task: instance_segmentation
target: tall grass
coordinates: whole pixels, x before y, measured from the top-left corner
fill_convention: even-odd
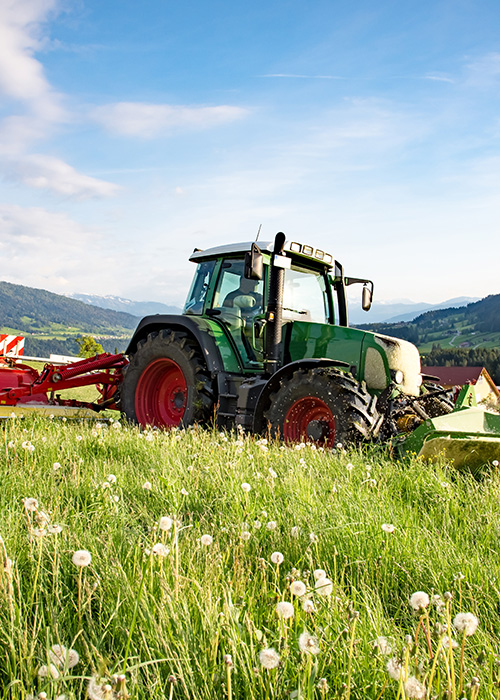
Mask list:
[[[144,431],[119,424],[73,424],[35,418],[10,420],[3,425],[0,474],[0,698],[98,698],[328,698],[499,698],[498,637],[500,625],[499,562],[500,526],[500,476],[492,469],[477,480],[444,464],[400,463],[381,450],[324,452],[305,445],[289,448],[248,437],[194,429],[183,432]],[[411,606],[410,596],[419,591],[429,595],[429,605]],[[479,619],[477,631],[462,623],[458,613],[471,613],[467,620]],[[61,646],[80,655],[67,656]]]

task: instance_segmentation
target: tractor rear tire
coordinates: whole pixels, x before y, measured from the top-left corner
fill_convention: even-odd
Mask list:
[[[279,389],[270,396],[270,402],[265,415],[269,425],[271,436],[281,439],[289,443],[311,442],[316,445],[331,448],[339,444],[343,446],[354,445],[370,439],[372,430],[378,416],[375,407],[375,401],[365,389],[351,376],[334,369],[324,368],[296,370],[292,375],[281,380]]]
[[[127,419],[144,427],[148,425],[159,427],[186,427],[195,423],[202,423],[208,420],[214,405],[213,393],[209,375],[197,344],[182,331],[163,330],[149,334],[147,338],[138,343],[136,352],[132,357],[126,370],[120,391],[121,397],[121,408]]]

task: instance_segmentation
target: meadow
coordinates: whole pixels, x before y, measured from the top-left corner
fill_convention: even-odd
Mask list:
[[[3,422],[0,471],[0,698],[97,699],[311,699],[500,698],[500,592],[499,588],[500,476],[491,464],[478,479],[456,471],[443,461],[429,466],[415,459],[402,463],[382,449],[324,451],[305,444],[288,447],[252,437],[209,430],[144,431],[117,421],[79,424],[40,418],[14,419]]]

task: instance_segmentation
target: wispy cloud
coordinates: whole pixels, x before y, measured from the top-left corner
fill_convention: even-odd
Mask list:
[[[466,65],[466,83],[470,85],[484,87],[490,87],[493,83],[497,83],[500,79],[500,52],[491,52],[483,56],[477,58]]]
[[[5,96],[26,104],[41,118],[52,121],[63,119],[64,110],[61,105],[61,98],[53,89],[45,76],[42,64],[34,57],[34,53],[41,46],[40,31],[41,26],[56,8],[56,0],[32,0],[25,2],[18,0],[4,0],[0,6],[0,91]]]
[[[42,154],[32,154],[17,159],[10,164],[10,175],[27,185],[34,188],[48,190],[61,195],[77,199],[88,199],[114,196],[121,189],[115,184],[80,173],[74,168],[58,158]]]
[[[271,78],[306,79],[310,79],[333,80],[344,80],[343,76],[329,75],[318,75],[296,74],[277,73],[275,74],[265,74],[257,77],[266,78]]]
[[[422,77],[422,79],[427,80],[440,82],[451,83],[451,84],[456,83],[454,82],[456,81],[449,77],[439,74],[428,74]]]
[[[130,136],[138,136],[144,138],[151,138],[159,136],[173,130],[189,128],[202,129],[214,127],[240,119],[248,114],[248,110],[239,107],[226,105],[208,107],[204,106],[196,107],[174,105],[125,102],[121,102],[93,108],[90,117],[112,132]]]

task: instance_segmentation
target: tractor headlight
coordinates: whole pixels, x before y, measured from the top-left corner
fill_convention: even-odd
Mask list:
[[[403,384],[404,380],[404,373],[400,370],[396,370],[393,375],[393,380],[394,378],[395,383],[400,385]]]

